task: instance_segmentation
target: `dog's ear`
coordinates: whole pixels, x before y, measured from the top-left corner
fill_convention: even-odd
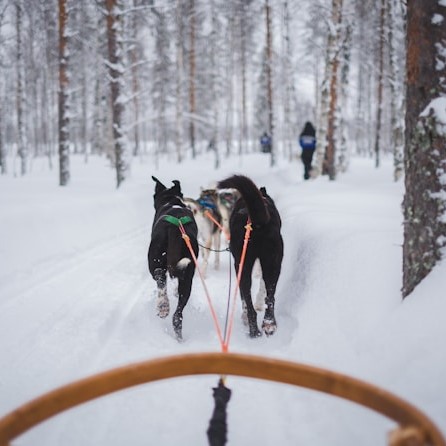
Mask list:
[[[166,188],[156,177],[152,176],[152,179],[156,182],[155,193],[156,194],[165,190]]]
[[[174,193],[174,194],[182,198],[183,196],[181,189],[181,186],[179,181],[177,180],[173,180],[174,187],[173,185],[172,190]]]

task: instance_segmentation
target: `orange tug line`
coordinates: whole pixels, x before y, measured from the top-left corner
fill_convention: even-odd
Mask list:
[[[232,331],[237,294],[240,287],[240,281],[247,249],[247,247],[252,229],[253,228],[249,217],[247,222],[243,247],[241,258],[238,270],[236,286],[234,292],[231,311],[230,314],[228,326],[223,339],[222,330],[219,322],[207,287],[196,257],[190,242],[190,239],[185,230],[183,224],[179,221],[179,228],[181,232],[183,240],[184,240],[190,252],[201,280],[209,306],[212,318],[216,329],[222,352],[226,354],[229,350],[229,343]]]
[[[230,235],[227,231],[212,215],[207,209],[204,213],[205,216],[210,219],[213,223],[217,225],[222,232],[223,232],[225,236],[228,241],[230,240]]]

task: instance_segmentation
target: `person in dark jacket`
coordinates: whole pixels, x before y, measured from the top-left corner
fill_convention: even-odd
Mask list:
[[[268,134],[267,132],[264,132],[260,139],[261,149],[263,153],[270,153],[271,151],[271,138]]]
[[[312,161],[314,153],[316,146],[316,132],[314,127],[311,122],[307,121],[305,124],[304,128],[301,133],[299,139],[299,143],[302,149],[301,158],[304,165],[304,179],[306,180],[310,178],[310,172],[312,168]]]

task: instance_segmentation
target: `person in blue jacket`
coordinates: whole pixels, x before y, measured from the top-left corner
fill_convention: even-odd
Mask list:
[[[260,139],[261,149],[263,153],[270,153],[271,151],[271,138],[268,134],[267,132],[264,132]]]
[[[314,153],[316,146],[316,131],[312,123],[308,121],[305,124],[304,128],[301,133],[299,139],[299,143],[302,149],[301,158],[304,165],[304,179],[306,180],[310,178],[310,172],[312,168],[312,161]]]

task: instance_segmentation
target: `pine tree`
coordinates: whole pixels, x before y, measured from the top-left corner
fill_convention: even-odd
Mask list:
[[[407,99],[405,157],[404,235],[403,254],[403,297],[408,296],[413,290],[444,256],[446,243],[446,125],[444,121],[446,104],[446,9],[439,2],[432,0],[413,0],[407,4]]]

